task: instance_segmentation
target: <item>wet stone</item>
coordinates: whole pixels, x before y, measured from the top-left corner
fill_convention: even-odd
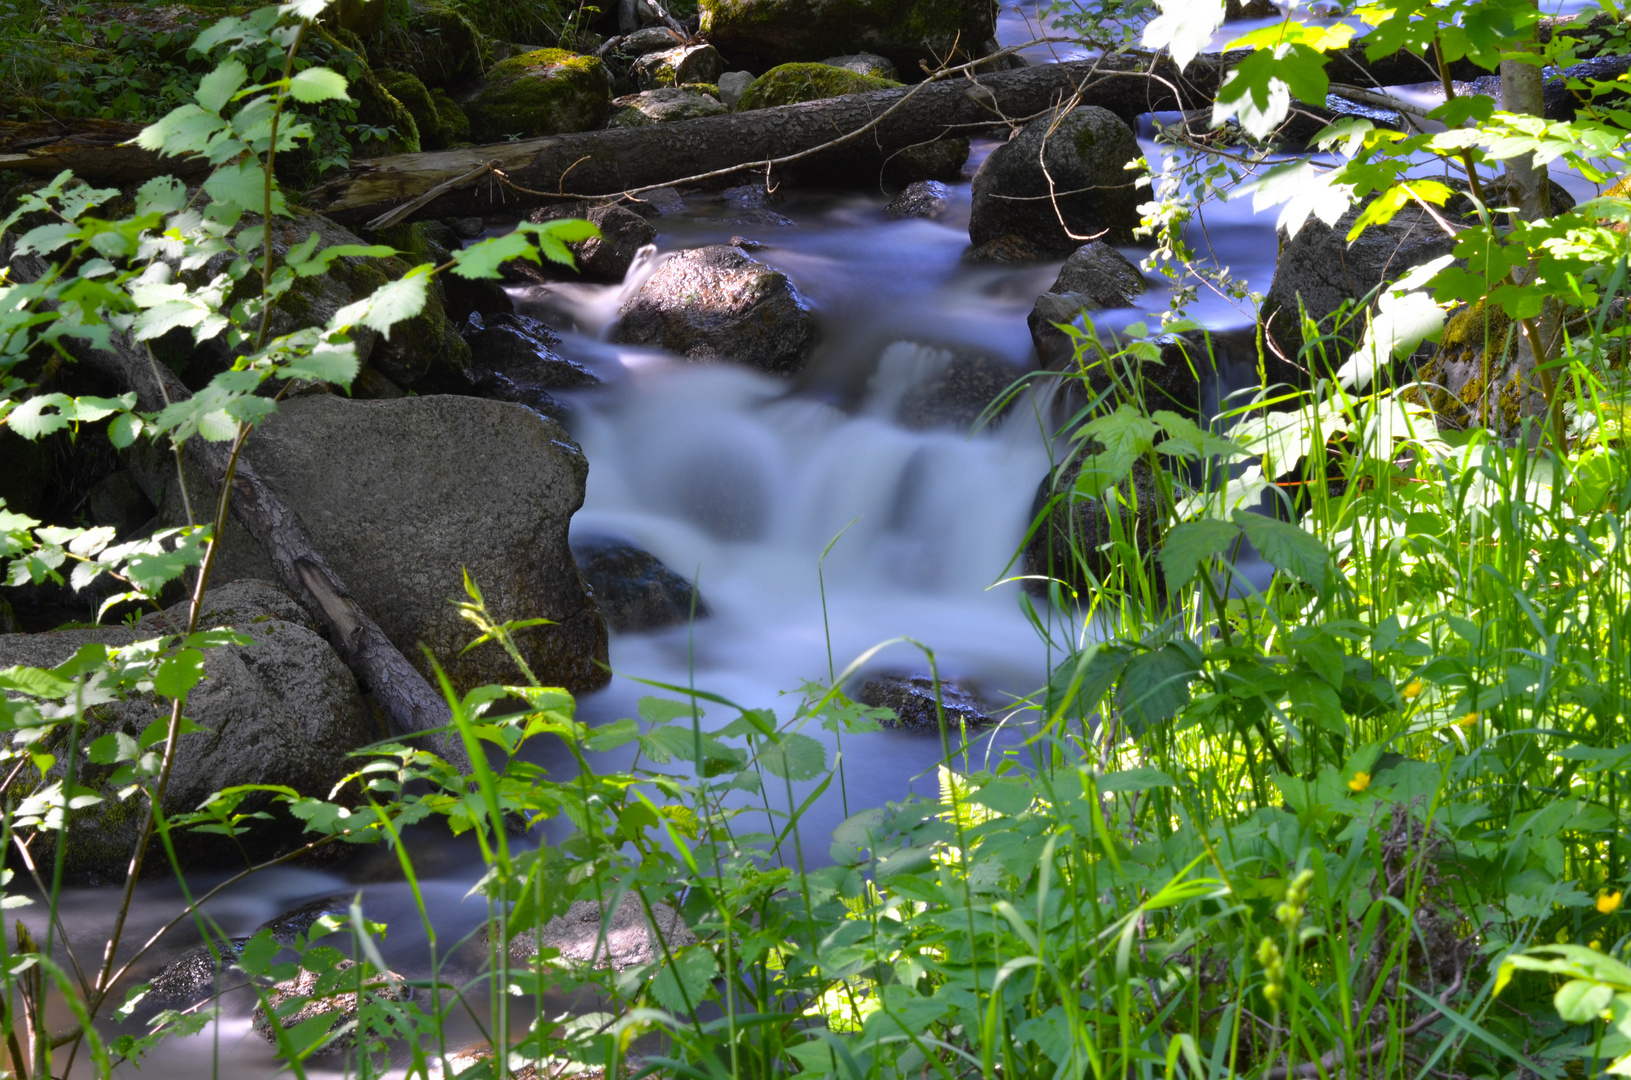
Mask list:
[[[915,144],[892,154],[885,163],[883,170],[884,179],[889,183],[901,185],[927,180],[954,182],[960,180],[970,152],[970,142],[965,136]]]
[[[947,185],[938,181],[929,180],[911,183],[886,206],[886,213],[895,218],[922,218],[934,220],[944,216],[949,208],[951,192]]]
[[[1136,298],[1148,290],[1140,270],[1114,247],[1102,241],[1094,241],[1081,246],[1068,257],[1049,292],[1084,294],[1102,308],[1131,307]]]
[[[883,721],[884,726],[906,731],[938,733],[939,725],[934,681],[927,673],[883,673],[867,679],[856,695],[857,700],[870,707],[891,709],[897,714],[894,721]],[[953,733],[964,724],[971,730],[990,725],[993,719],[974,695],[956,683],[942,679],[940,683],[940,703],[944,711],[948,732]]]
[[[695,943],[697,938],[675,909],[661,902],[651,903],[657,934],[639,897],[631,891],[624,895],[608,921],[602,938],[603,906],[591,900],[572,903],[565,914],[551,919],[544,927],[521,933],[510,942],[510,957],[523,964],[539,954],[540,947],[557,949],[562,959],[620,971],[662,959],[665,944],[668,952]]]
[[[356,976],[348,974],[356,967],[352,961],[340,959],[330,971],[320,973],[303,968],[295,978],[277,984],[267,995],[267,1000],[278,1017],[278,1022],[286,1030],[320,1017],[332,1017],[328,1041],[313,1051],[313,1056],[340,1053],[356,1044],[356,1029],[352,1024],[360,1013]],[[412,990],[399,974],[389,972],[373,974],[362,987],[362,993],[375,1000],[402,1002],[412,1000]],[[264,1007],[258,1005],[251,1016],[253,1029],[269,1042],[276,1042],[277,1035],[274,1023]],[[384,1033],[370,1032],[376,1037]]]
[[[693,588],[692,583],[637,546],[617,538],[592,536],[572,542],[573,555],[584,577],[594,591],[596,601],[609,626],[619,632],[650,631],[688,623],[693,616],[700,618],[709,615],[708,606]]]
[[[914,429],[945,428],[965,430],[973,426],[986,412],[1025,373],[1025,369],[1004,361],[981,355],[954,354],[948,363],[936,373],[911,388],[903,395],[897,410],[897,419],[906,427]]]

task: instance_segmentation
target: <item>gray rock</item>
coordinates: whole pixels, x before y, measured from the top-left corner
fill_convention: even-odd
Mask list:
[[[355,975],[348,975],[356,966],[352,961],[341,959],[331,969],[321,972],[302,968],[295,978],[277,984],[267,993],[267,1002],[278,1017],[275,1023],[264,1005],[257,1005],[251,1017],[252,1028],[269,1042],[277,1042],[276,1024],[286,1030],[319,1017],[332,1017],[326,1041],[310,1053],[315,1057],[325,1057],[348,1050],[357,1043],[356,1021],[360,1010]],[[408,1002],[414,993],[401,976],[393,972],[373,973],[361,993],[376,1002]],[[369,1041],[387,1037],[390,1033],[381,1029],[365,1032]]]
[[[566,545],[569,520],[582,503],[588,464],[562,427],[519,405],[452,395],[364,401],[321,395],[286,402],[256,432],[245,452],[257,471],[308,528],[317,546],[359,602],[409,660],[435,681],[420,644],[430,649],[460,692],[481,684],[513,682],[519,674],[501,648],[492,642],[462,653],[476,633],[448,601],[464,599],[464,571],[481,587],[493,616],[501,621],[544,617],[555,624],[524,629],[516,635],[519,650],[542,682],[581,693],[605,684],[606,629]],[[268,575],[270,568],[256,541],[234,524],[226,530],[218,572],[224,578]],[[166,498],[166,517],[178,516],[179,492]],[[198,486],[193,495],[195,505],[214,496]]]
[[[200,628],[229,625],[252,640],[248,646],[223,646],[205,652],[205,678],[189,695],[186,715],[205,730],[182,735],[163,804],[166,814],[190,813],[223,787],[248,784],[286,785],[307,796],[326,796],[335,783],[359,765],[347,753],[385,736],[364,705],[353,677],[300,606],[282,590],[264,581],[240,581],[215,587],[206,594]],[[122,880],[140,829],[142,810],[135,797],[118,798],[114,766],[81,764],[77,782],[103,794],[103,802],[77,811],[64,859],[71,880],[107,885]],[[112,646],[186,630],[185,602],[143,619],[135,633],[124,627],[0,636],[0,665],[55,666],[90,641]],[[298,832],[284,819],[257,823],[235,843],[225,838],[178,829],[173,833],[178,857],[189,869],[242,865],[242,848],[260,856],[290,849]],[[134,737],[169,712],[153,696],[139,695],[95,709],[85,742],[117,731]],[[41,848],[54,834],[40,835],[32,854],[46,866],[54,854]],[[272,809],[270,798],[251,799],[245,809]],[[161,872],[166,860],[159,855],[148,862],[151,871]],[[304,398],[284,404],[289,410],[318,399]]]
[[[917,217],[933,220],[943,217],[949,209],[951,191],[946,185],[938,181],[928,180],[910,184],[891,201],[886,208],[886,213],[895,218]]]
[[[677,189],[670,187],[659,187],[642,193],[636,200],[629,203],[627,207],[646,217],[659,217],[682,213],[687,208],[683,198]]]
[[[724,60],[712,45],[684,45],[673,48],[645,54],[636,60],[633,66],[633,75],[640,90],[697,83],[715,84],[724,72]]]
[[[659,901],[651,904],[655,925],[647,919],[644,906],[635,892],[626,893],[613,911],[602,936],[603,906],[593,901],[574,902],[563,915],[554,917],[544,927],[519,934],[511,941],[510,956],[523,964],[538,955],[541,947],[558,949],[562,959],[618,971],[662,960],[665,944],[668,952],[695,943],[697,938],[675,909]]]
[[[529,216],[529,220],[537,222],[567,218],[582,218],[594,224],[601,232],[600,237],[568,245],[574,253],[578,266],[577,272],[563,271],[567,276],[612,283],[621,282],[640,249],[655,240],[657,230],[642,216],[617,203],[591,204],[576,202],[556,204],[535,210]]]
[[[964,166],[969,156],[970,144],[968,138],[959,136],[910,145],[890,156],[883,167],[883,177],[888,183],[902,185],[927,180],[954,182],[962,179]]]
[[[821,61],[825,65],[843,68],[861,74],[899,82],[899,75],[895,64],[887,58],[874,53],[858,53],[849,55],[833,56]]]
[[[871,707],[892,709],[896,715],[895,721],[884,721],[884,726],[901,730],[937,734],[939,726],[934,680],[927,673],[886,673],[869,678],[858,691],[856,700]],[[987,726],[993,721],[976,697],[958,684],[942,679],[940,683],[940,705],[944,712],[948,734],[955,735],[963,725],[970,731]]]
[[[700,91],[682,87],[663,87],[614,99],[615,111],[607,127],[635,127],[658,123],[674,122],[728,113],[729,109],[716,98]]]
[[[483,397],[524,405],[562,423],[571,410],[550,392],[601,386],[600,378],[580,364],[556,353],[551,346],[559,343],[559,338],[538,320],[511,312],[488,317],[472,314],[463,331],[471,349],[476,392]]]
[[[716,245],[679,252],[667,259],[624,306],[613,334],[615,342],[660,346],[694,361],[734,360],[773,374],[787,374],[799,369],[816,339],[813,316],[787,276],[750,258],[734,247]]]
[[[1025,589],[1034,595],[1047,596],[1049,578],[1059,581],[1078,595],[1089,594],[1114,567],[1114,557],[1103,548],[1114,539],[1108,506],[1102,499],[1077,492],[1074,485],[1080,474],[1083,454],[1103,449],[1090,441],[1063,466],[1040,482],[1027,522],[1034,521],[1056,494],[1059,498],[1027,544],[1024,554]],[[1152,558],[1160,540],[1160,522],[1164,515],[1156,511],[1159,496],[1149,467],[1141,460],[1135,463],[1129,477],[1118,486],[1124,497],[1116,507],[1122,535],[1132,537],[1141,555],[1159,572]],[[1137,505],[1137,513],[1127,510],[1128,502]]]
[[[638,56],[653,52],[675,48],[684,44],[678,35],[666,26],[651,26],[633,32],[620,39],[616,44],[616,51],[633,56]]]
[[[734,109],[738,101],[755,79],[752,73],[744,71],[730,71],[722,74],[717,81],[721,101],[729,108]]]
[[[1029,240],[1048,256],[1066,256],[1084,242],[1079,238],[1099,235],[1113,243],[1129,243],[1140,218],[1136,207],[1144,201],[1125,165],[1143,155],[1131,130],[1113,112],[1094,106],[1080,106],[1054,125],[1052,118],[1033,121],[987,158],[974,177],[970,237],[976,247],[1010,234]]]
[[[1078,293],[1086,295],[1103,308],[1131,307],[1136,299],[1148,290],[1139,268],[1112,246],[1102,241],[1093,241],[1080,247],[1069,256],[1049,291],[1055,293]]]
[[[1075,357],[1075,339],[1057,327],[1061,325],[1072,325],[1084,331],[1083,314],[1101,310],[1101,306],[1086,294],[1050,292],[1039,296],[1027,320],[1033,343],[1042,367],[1052,370],[1060,370]]]
[[[593,589],[596,601],[611,628],[619,632],[636,632],[686,624],[694,616],[700,618],[709,615],[708,606],[694,590],[691,582],[673,571],[654,556],[629,543],[611,537],[587,537],[573,542],[572,551],[582,573]]]
[[[913,386],[903,395],[897,408],[897,419],[906,427],[919,430],[940,427],[968,430],[1025,372],[1024,368],[985,356],[956,353],[951,356],[950,361],[929,377]]]

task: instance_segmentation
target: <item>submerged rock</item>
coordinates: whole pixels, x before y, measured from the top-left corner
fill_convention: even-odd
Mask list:
[[[1112,243],[1129,243],[1140,218],[1137,207],[1144,200],[1126,166],[1143,155],[1130,128],[1111,112],[1096,106],[1079,106],[1056,123],[1050,117],[1032,122],[987,158],[973,178],[970,238],[977,247],[1006,236],[1018,236],[1034,244],[1043,254],[1056,257],[1069,254],[1084,242],[1079,238],[1101,235]]]
[[[920,61],[935,65],[964,57],[983,55],[995,50],[995,6],[978,0],[835,0],[701,0],[701,32],[728,54],[749,54],[771,64],[806,60],[813,57],[869,53],[881,55],[903,70],[917,71]]]
[[[899,83],[843,68],[816,63],[788,63],[773,68],[754,81],[741,96],[735,107],[740,111],[751,110],[898,87]]]
[[[618,342],[662,347],[694,361],[734,360],[773,374],[788,374],[801,367],[815,340],[814,318],[787,276],[747,256],[735,247],[716,245],[676,253],[665,261],[624,306],[612,337]]]
[[[614,104],[617,108],[607,127],[635,127],[658,123],[674,122],[728,113],[729,109],[717,99],[703,92],[683,87],[665,87],[615,99]]]
[[[982,355],[954,353],[947,362],[926,378],[910,387],[902,397],[896,411],[897,419],[906,427],[919,430],[940,427],[946,427],[965,431],[979,421],[1014,383],[1024,376],[1026,369],[1007,362]]]
[[[676,573],[651,554],[629,543],[611,537],[587,537],[573,542],[572,549],[580,570],[594,591],[595,599],[609,626],[619,632],[639,632],[686,624],[693,617],[707,617],[709,609],[689,580]]]
[[[923,673],[885,673],[868,679],[856,694],[856,700],[871,707],[892,709],[897,715],[894,721],[883,721],[885,726],[907,731],[931,733],[939,732],[939,714],[937,710],[934,679]],[[941,679],[940,684],[940,705],[944,712],[948,734],[955,734],[962,725],[971,731],[994,722],[977,698],[956,683]]]
[[[463,652],[476,633],[450,602],[464,597],[464,572],[483,589],[492,616],[500,621],[544,617],[554,624],[525,628],[515,637],[518,648],[541,680],[579,693],[605,685],[606,627],[567,549],[569,518],[581,507],[588,466],[580,450],[558,424],[516,404],[452,395],[361,401],[318,395],[287,401],[258,429],[245,454],[300,520],[350,591],[409,661],[435,680],[421,646],[429,647],[460,692],[479,685],[514,681],[518,672],[495,642]],[[216,572],[225,578],[264,575],[271,570],[257,542],[235,524],[226,530]],[[166,500],[166,515],[179,514],[179,494]],[[192,500],[214,498],[199,485]]]
[[[285,785],[304,795],[322,797],[359,763],[346,755],[386,734],[367,711],[354,679],[307,613],[283,590],[265,581],[224,582],[206,593],[200,627],[231,626],[251,640],[247,646],[221,646],[204,652],[205,679],[188,696],[187,717],[203,729],[181,736],[162,807],[167,814],[191,813],[218,791],[239,784]],[[96,885],[122,881],[141,827],[142,809],[135,796],[120,797],[113,764],[80,763],[76,782],[103,796],[101,802],[77,810],[64,865],[69,880]],[[125,627],[0,636],[0,666],[55,667],[88,642],[117,646],[186,629],[187,605],[183,603],[144,618],[134,633]],[[182,829],[172,832],[178,858],[189,869],[242,865],[244,850],[263,858],[298,846],[298,831],[280,810],[274,820],[255,822],[237,841]],[[85,744],[106,734],[135,738],[170,709],[150,694],[97,707],[84,736]],[[53,832],[37,838],[32,857],[49,866]],[[269,796],[251,797],[243,809],[275,811]],[[149,872],[162,872],[166,862],[161,853],[148,861]]]
[[[895,218],[917,217],[935,220],[945,215],[950,207],[951,190],[943,183],[931,179],[910,184],[887,205],[886,213]]]
[[[213,955],[209,945],[200,945],[183,953],[168,963],[149,980],[150,989],[143,1003],[147,1006],[169,1009],[185,1009],[215,996],[218,990],[229,990],[247,983],[246,976],[230,981],[222,987],[221,975],[232,968],[243,945],[253,936],[268,930],[278,944],[291,945],[325,915],[343,915],[349,911],[351,895],[334,895],[304,904],[278,915],[257,927],[251,934],[216,944]]]
[[[1048,261],[1051,256],[1044,247],[1031,238],[1015,234],[1004,234],[974,245],[964,255],[965,260],[971,262],[1020,263]]]
[[[539,49],[501,61],[488,71],[485,81],[463,104],[474,131],[484,138],[499,139],[510,136],[529,137],[591,130],[602,125],[611,112],[612,78],[600,59],[556,49]]]
[[[618,971],[662,960],[664,953],[693,944],[698,940],[676,910],[661,901],[651,903],[654,926],[637,894],[626,893],[612,912],[602,937],[603,906],[591,900],[572,903],[565,914],[553,918],[541,928],[523,932],[512,939],[509,951],[512,959],[524,963],[537,956],[541,948],[557,948],[562,959]]]

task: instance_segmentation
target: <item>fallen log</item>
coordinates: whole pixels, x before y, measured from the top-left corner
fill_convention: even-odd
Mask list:
[[[140,131],[142,125],[91,118],[72,118],[23,122],[0,121],[0,168],[32,175],[54,175],[67,169],[79,177],[97,183],[139,182],[168,173],[187,179],[204,175],[209,170],[205,159],[165,162],[155,154],[129,143]]]
[[[1144,113],[1209,107],[1226,71],[1249,54],[1240,51],[1197,56],[1181,73],[1166,57],[1124,54],[983,74],[960,71],[906,87],[672,123],[569,134],[430,153],[389,156],[357,162],[343,175],[308,192],[306,206],[344,223],[381,225],[414,218],[517,212],[555,199],[608,196],[734,171],[762,170],[796,161],[797,175],[826,181],[874,186],[887,159],[908,146],[1024,121],[1072,99],[1108,109],[1129,121]],[[1376,85],[1419,83],[1438,76],[1421,58],[1405,53],[1368,62],[1359,48],[1334,53],[1328,71],[1339,81]],[[1459,76],[1488,74],[1463,62],[1453,70]]]
[[[442,695],[414,668],[351,594],[319,551],[300,519],[257,474],[248,458],[240,456],[234,471],[230,509],[237,520],[263,546],[282,584],[323,628],[328,641],[398,734],[412,736],[447,726],[452,716]],[[96,348],[80,339],[65,339],[65,345],[74,358],[136,393],[138,408],[151,412],[192,395],[180,378],[127,333],[114,332],[106,349]],[[195,438],[187,440],[184,450],[211,490],[218,490],[229,469],[230,444]],[[472,768],[459,735],[450,731],[430,737],[434,751],[457,769],[467,772]],[[12,269],[20,280],[35,280],[46,266],[36,255],[13,260]]]

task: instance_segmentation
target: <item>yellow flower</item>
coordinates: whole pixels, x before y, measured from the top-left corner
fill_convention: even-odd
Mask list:
[[[1595,952],[1602,952],[1602,944],[1600,940],[1593,940],[1588,943],[1588,948]]]
[[[1479,713],[1475,712],[1469,712],[1455,721],[1455,723],[1464,729],[1469,729],[1476,725],[1479,719]]]
[[[1596,908],[1599,913],[1606,915],[1614,913],[1621,907],[1623,900],[1623,893],[1619,891],[1612,891],[1605,890],[1600,892],[1596,900]]]
[[[1362,792],[1368,788],[1372,779],[1368,772],[1360,771],[1355,774],[1353,778],[1348,781],[1348,787],[1353,791],[1357,793]]]
[[[1424,689],[1424,684],[1419,680],[1414,680],[1407,684],[1402,691],[1403,698],[1408,701],[1413,700],[1420,696]]]

